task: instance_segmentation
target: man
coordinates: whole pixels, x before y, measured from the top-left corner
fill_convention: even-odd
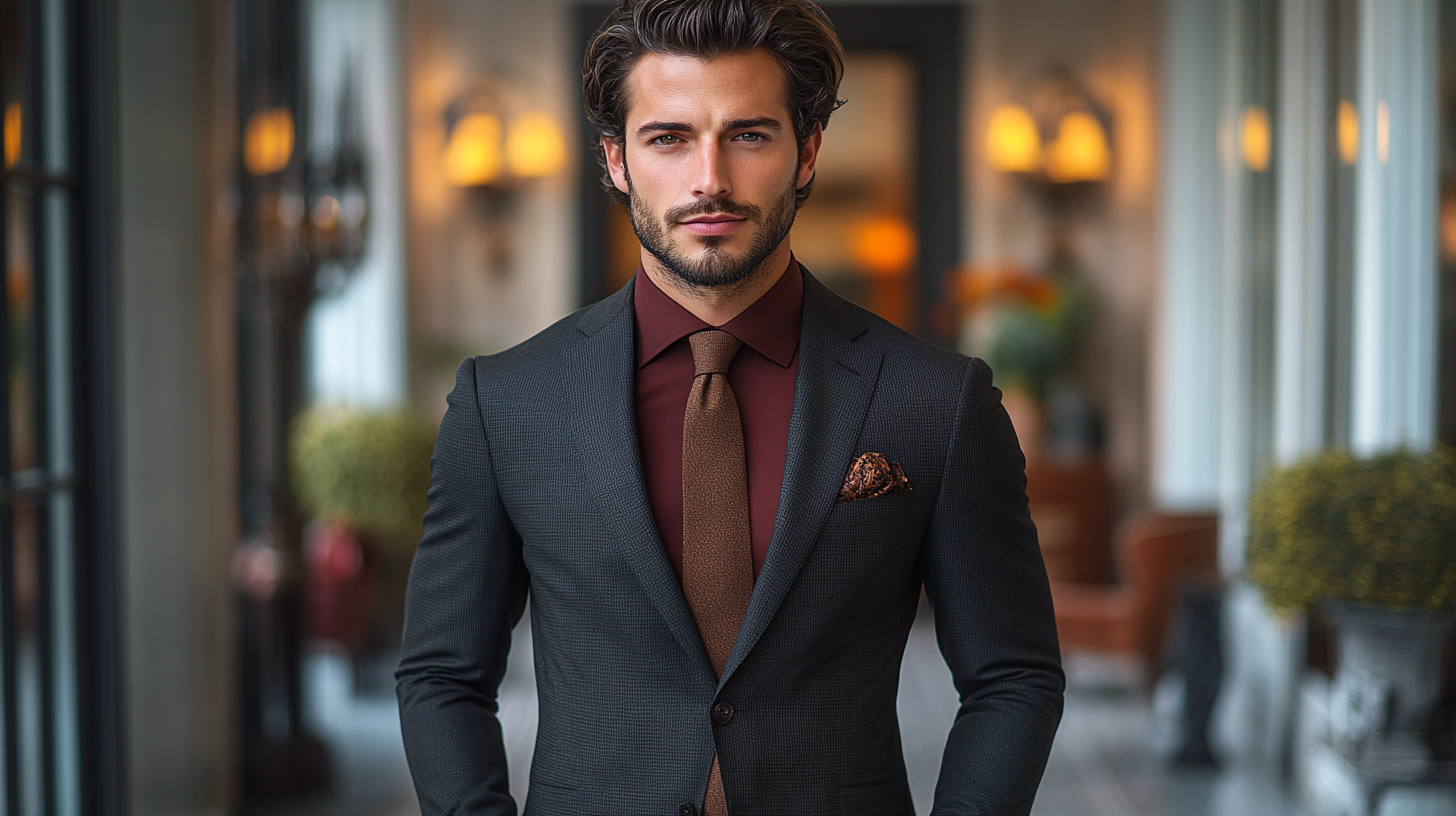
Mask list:
[[[1063,684],[1048,587],[1024,493],[1023,459],[986,365],[925,344],[830,293],[792,258],[788,237],[796,209],[806,199],[843,68],[843,53],[823,12],[804,0],[626,0],[593,39],[585,59],[585,97],[609,187],[627,203],[644,252],[634,282],[509,351],[463,363],[438,437],[428,512],[410,584],[399,690],[405,743],[424,814],[513,814],[496,700],[512,630],[530,597],[540,717],[527,814],[913,814],[896,718],[897,673],[922,586],[935,610],[938,639],[962,699],[943,758],[934,814],[1027,814],[1060,716]]]

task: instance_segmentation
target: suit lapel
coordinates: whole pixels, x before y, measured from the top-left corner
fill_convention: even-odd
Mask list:
[[[742,626],[720,682],[720,689],[747,655],[772,620],[817,539],[833,505],[855,452],[855,446],[878,378],[883,353],[861,336],[869,329],[864,317],[806,272],[798,373],[787,447],[783,486],[772,538]]]
[[[712,668],[680,586],[665,553],[646,494],[641,467],[633,407],[634,355],[632,288],[632,284],[588,310],[576,325],[584,337],[567,349],[564,362],[567,393],[578,396],[578,410],[568,412],[575,440],[581,453],[587,483],[612,524],[616,542],[636,578],[688,655],[711,677]]]

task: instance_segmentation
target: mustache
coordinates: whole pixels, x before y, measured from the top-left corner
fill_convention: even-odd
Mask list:
[[[712,199],[700,196],[693,204],[670,208],[662,216],[667,223],[677,223],[693,217],[708,215],[724,214],[752,220],[761,219],[762,209],[756,205],[739,203],[728,199]]]

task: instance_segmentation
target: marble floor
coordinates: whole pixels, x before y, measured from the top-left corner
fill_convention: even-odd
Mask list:
[[[1136,691],[1128,668],[1102,659],[1074,657],[1068,663],[1069,681],[1066,710],[1032,816],[1299,816],[1281,786],[1265,769],[1190,770],[1171,770],[1154,748],[1155,718],[1144,696]],[[332,795],[317,800],[250,810],[250,816],[418,816],[419,810],[409,780],[398,729],[397,710],[382,666],[367,686],[373,689],[356,696],[347,660],[335,653],[317,650],[307,661],[307,683],[316,731],[332,745],[337,784]],[[919,815],[929,813],[943,743],[957,704],[950,676],[938,652],[931,622],[922,614],[907,644],[898,703],[907,767]],[[529,631],[525,624],[518,630],[501,696],[501,720],[511,764],[512,791],[523,802],[534,741],[536,704]]]

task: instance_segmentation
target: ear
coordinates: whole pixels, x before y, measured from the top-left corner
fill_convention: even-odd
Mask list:
[[[626,175],[625,160],[625,146],[603,136],[601,141],[605,154],[608,171],[617,189],[624,194],[629,194],[629,188]]]
[[[799,156],[799,167],[796,188],[802,188],[814,178],[818,153],[822,143],[822,127],[816,125],[815,130],[805,142]]]

